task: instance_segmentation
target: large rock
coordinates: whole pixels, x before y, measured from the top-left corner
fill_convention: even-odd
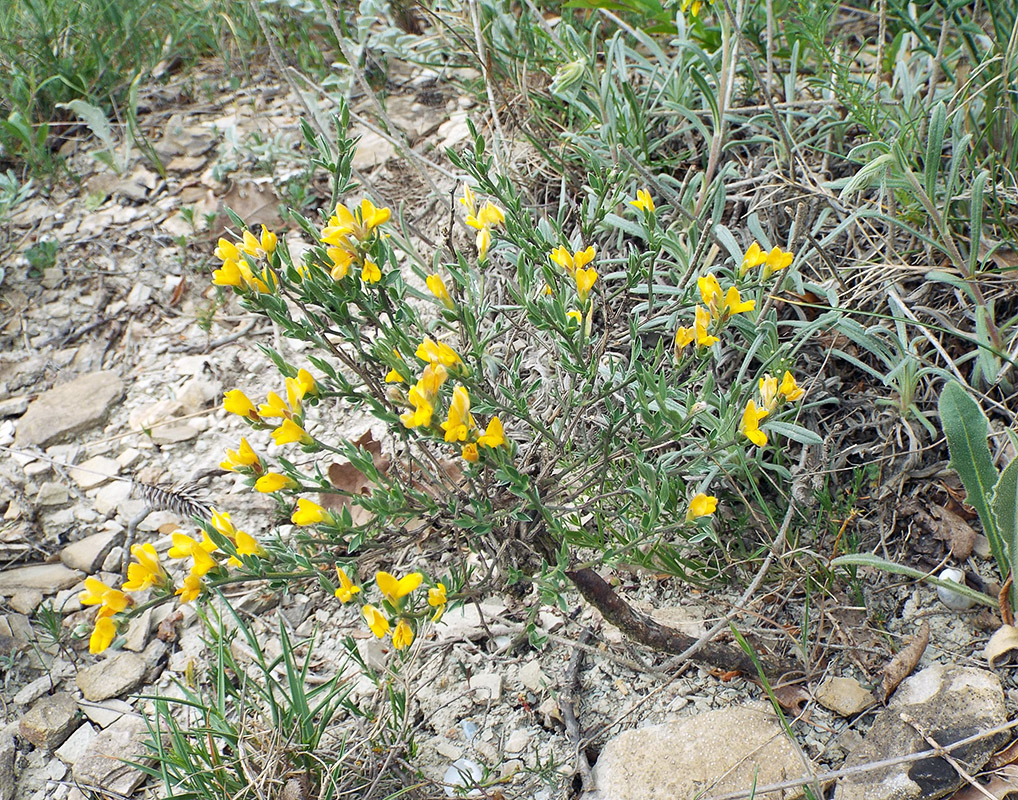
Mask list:
[[[110,796],[129,797],[147,776],[133,764],[123,762],[152,763],[144,743],[148,737],[147,727],[143,719],[137,716],[124,716],[95,737],[85,752],[76,758],[73,768],[73,779],[84,789],[98,790]]]
[[[74,730],[78,722],[78,705],[73,696],[65,692],[61,692],[40,698],[20,720],[19,733],[23,738],[37,747],[51,750],[62,744]]]
[[[85,577],[84,573],[69,568],[61,563],[53,563],[26,566],[7,570],[0,572],[0,595],[9,596],[14,594],[23,589],[34,589],[48,594],[76,585]]]
[[[923,733],[942,745],[947,745],[1005,723],[1007,719],[1000,680],[992,673],[981,669],[936,664],[925,669],[902,683],[886,708],[878,714],[864,740],[843,764],[847,768],[930,750]],[[965,782],[956,769],[943,758],[932,757],[841,778],[834,800],[935,800],[953,792]],[[978,772],[993,752],[1008,741],[1009,733],[1002,732],[951,751],[951,755],[971,774]]]
[[[60,554],[61,561],[68,567],[72,569],[81,570],[90,575],[98,570],[114,545],[123,538],[123,531],[103,531],[74,542],[63,549]]]
[[[129,652],[119,652],[106,659],[78,672],[76,682],[86,701],[98,702],[124,694],[136,688],[144,679],[147,668],[145,660],[139,655]]]
[[[18,422],[15,439],[18,446],[44,446],[101,423],[105,418],[112,404],[123,396],[124,383],[114,372],[100,371],[86,374],[53,388],[41,395],[31,403],[27,411]]]
[[[706,713],[667,723],[626,731],[608,742],[600,754],[593,775],[598,791],[585,800],[671,800],[707,794],[711,796],[751,790],[756,787],[800,777],[810,770],[786,736],[773,712],[765,704],[751,704]],[[803,796],[800,790],[787,790],[783,793],[754,794],[758,800],[789,800]]]
[[[16,746],[11,728],[15,726],[13,722],[12,725],[5,728],[0,728],[0,800],[13,800],[15,792],[15,777],[14,766],[16,750]]]

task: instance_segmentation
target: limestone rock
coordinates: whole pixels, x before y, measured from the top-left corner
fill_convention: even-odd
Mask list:
[[[97,571],[112,548],[122,536],[121,532],[105,531],[84,538],[73,543],[64,548],[60,554],[61,561],[69,568],[80,570],[90,575]]]
[[[119,473],[120,465],[117,460],[104,456],[96,456],[81,463],[69,471],[70,476],[81,489],[88,489],[103,484]]]
[[[87,718],[102,728],[106,728],[110,726],[126,714],[131,714],[134,710],[132,705],[125,701],[117,699],[109,699],[100,703],[81,700],[79,706]]]
[[[120,652],[81,671],[77,675],[76,682],[86,700],[97,702],[122,695],[136,688],[144,679],[147,666],[145,660],[140,656],[131,652]]]
[[[78,761],[87,751],[97,736],[97,731],[90,723],[86,722],[77,728],[63,744],[57,749],[55,754],[65,763],[72,765]]]
[[[68,502],[69,498],[69,493],[67,487],[56,481],[50,481],[43,484],[39,489],[34,500],[35,504],[40,507],[49,507],[62,505]]]
[[[853,678],[839,677],[832,677],[822,683],[816,693],[816,701],[824,707],[844,717],[851,717],[876,704],[875,697]]]
[[[535,659],[520,668],[518,675],[520,683],[526,688],[535,694],[539,693],[549,685],[549,681],[547,677],[541,669],[539,660]]]
[[[16,747],[12,730],[13,724],[0,730],[0,800],[13,800],[15,791],[15,777],[14,766]]]
[[[19,735],[37,747],[51,750],[62,744],[74,730],[78,720],[78,705],[73,696],[65,692],[61,692],[41,697],[22,718],[19,725]]]
[[[498,702],[501,698],[502,690],[502,678],[501,674],[493,672],[476,673],[471,676],[469,683],[470,687],[474,694],[474,700],[478,703]]]
[[[98,789],[112,796],[130,796],[145,778],[145,773],[125,761],[150,763],[144,743],[149,736],[144,719],[136,716],[124,716],[101,733],[97,735],[85,752],[78,757],[73,766],[73,779],[84,788]]]
[[[916,727],[944,746],[1004,723],[1007,719],[1000,680],[993,673],[975,668],[934,664],[903,682],[885,709],[879,713],[860,746],[850,754],[844,764],[845,768],[929,750],[929,746]],[[955,768],[942,758],[932,757],[842,778],[836,790],[835,800],[932,800],[948,795],[964,783]],[[1008,732],[1002,732],[952,751],[952,756],[972,774],[978,772],[992,754],[1008,740]],[[901,719],[906,715],[914,724]]]
[[[123,381],[113,372],[99,371],[86,374],[53,388],[39,396],[29,407],[17,424],[15,440],[18,446],[46,445],[101,423],[106,416],[112,404],[122,396],[124,391]]]
[[[82,572],[70,569],[62,563],[51,563],[26,566],[0,572],[0,595],[9,596],[23,589],[35,589],[47,594],[52,593],[75,585],[85,577]]]
[[[798,777],[809,771],[792,744],[787,740],[777,719],[765,704],[752,704],[713,711],[672,722],[627,731],[607,742],[595,766],[594,777],[599,792],[585,800],[671,800],[705,794],[712,796],[738,792]],[[787,790],[783,793],[755,793],[756,800],[788,800],[803,796],[800,790]]]

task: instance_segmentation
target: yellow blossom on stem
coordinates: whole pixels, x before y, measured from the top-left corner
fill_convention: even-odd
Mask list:
[[[225,410],[230,413],[236,414],[256,422],[261,420],[253,404],[241,390],[235,389],[225,393],[223,405]]]
[[[113,641],[116,635],[116,625],[110,617],[105,615],[99,615],[96,620],[94,629],[89,641],[89,651],[92,655],[101,653],[107,649]]]
[[[267,229],[266,225],[262,225],[261,228],[260,244],[263,251],[268,255],[273,253],[276,249],[278,242],[278,238],[276,234]]]
[[[435,399],[440,388],[448,378],[448,371],[442,364],[434,363],[429,363],[425,368],[417,384],[417,388],[421,392],[431,401]]]
[[[593,267],[585,269],[577,267],[574,274],[578,294],[581,302],[585,302],[598,276],[597,272]]]
[[[190,574],[196,578],[200,578],[219,566],[218,562],[210,555],[211,551],[203,544],[196,543],[191,550],[193,561]],[[212,540],[208,540],[210,544]]]
[[[232,242],[224,238],[219,238],[214,253],[215,256],[223,261],[238,261],[242,259],[241,250]]]
[[[366,604],[363,608],[363,613],[372,632],[379,638],[383,638],[388,632],[390,628],[389,622],[376,607],[370,604]]]
[[[412,643],[414,636],[412,629],[406,620],[401,618],[398,623],[392,634],[394,649],[399,650],[409,646]]]
[[[470,463],[476,463],[479,459],[479,451],[476,443],[465,443],[461,449],[461,457],[466,461]]]
[[[182,559],[191,557],[192,551],[194,547],[199,547],[199,543],[191,537],[179,530],[171,533],[172,546],[167,553],[168,558],[173,559]]]
[[[652,214],[655,213],[655,205],[648,190],[644,189],[637,190],[637,199],[633,201],[629,201],[630,205],[638,209]]]
[[[494,448],[507,444],[502,424],[500,420],[497,416],[493,416],[488,424],[484,434],[478,438],[477,445],[485,447]]]
[[[245,253],[255,258],[264,254],[260,241],[248,230],[244,230],[242,236],[242,241],[240,249]]]
[[[236,536],[236,547],[238,556],[247,555],[261,557],[265,555],[265,551],[254,537],[242,530],[238,530]],[[242,566],[243,562],[236,556],[231,556],[228,562],[231,566],[238,567]]]
[[[758,243],[754,241],[744,255],[739,271],[740,277],[744,275],[749,269],[754,268],[766,262],[767,256]]]
[[[693,328],[685,327],[680,327],[676,333],[674,344],[674,351],[676,360],[680,360],[684,350],[689,344],[695,341],[696,336]]]
[[[437,622],[443,613],[447,602],[446,586],[440,581],[436,586],[429,589],[428,596],[428,604],[437,609],[432,621]]]
[[[279,445],[290,443],[299,443],[303,445],[309,445],[313,443],[313,439],[303,428],[299,426],[290,419],[285,419],[281,425],[273,431],[272,435],[276,444]]]
[[[431,293],[444,304],[447,309],[452,310],[455,308],[454,302],[441,275],[436,273],[427,276],[426,281],[426,286]]]
[[[260,276],[256,276],[246,258],[241,257],[236,263],[246,284],[261,293],[269,293],[271,290],[269,283],[274,283],[274,278],[269,270],[263,270]]]
[[[400,372],[393,367],[386,375],[384,379],[385,383],[406,383],[406,380]]]
[[[583,315],[581,311],[577,310],[571,310],[566,312],[567,319],[574,320],[578,325],[582,324],[583,320]]]
[[[462,362],[459,356],[450,346],[440,342],[436,342],[427,336],[418,347],[414,354],[420,359],[426,361],[433,365],[440,364],[445,367],[452,367]]]
[[[758,409],[754,400],[750,399],[748,402],[741,419],[739,430],[756,445],[762,447],[767,444],[767,439],[766,435],[759,427],[759,422],[768,415],[767,409]]]
[[[717,313],[719,301],[722,294],[722,290],[717,279],[711,272],[706,275],[698,278],[697,283],[703,303],[710,310],[711,316],[718,317]]]
[[[387,572],[379,571],[376,575],[376,582],[379,589],[388,601],[394,605],[403,597],[417,589],[423,581],[423,575],[418,572],[410,573],[399,579]]]
[[[327,244],[340,246],[347,237],[351,236],[361,242],[365,242],[372,234],[375,228],[388,221],[391,216],[391,211],[387,208],[376,208],[369,199],[364,198],[359,206],[352,211],[344,205],[337,206],[336,213],[332,216],[322,232],[321,241]]]
[[[726,291],[723,303],[723,316],[728,317],[733,315],[750,311],[755,307],[755,299],[742,300],[738,289],[734,285]]]
[[[803,396],[804,390],[798,386],[794,378],[789,371],[785,371],[782,381],[778,389],[779,394],[789,401],[793,401],[797,400]]]
[[[184,578],[182,586],[174,594],[180,596],[180,603],[191,603],[201,594],[202,584],[200,577],[192,572]]]
[[[232,522],[231,515],[227,512],[219,512],[215,509],[211,509],[211,522],[213,526],[220,534],[229,539],[234,539],[236,534],[236,530]]]
[[[410,388],[408,395],[409,402],[413,405],[413,410],[405,412],[399,418],[405,427],[410,428],[430,426],[434,410],[433,406],[424,392],[420,389],[418,384]]]
[[[298,526],[308,526],[320,523],[335,525],[335,519],[332,514],[323,507],[305,498],[301,498],[297,500],[297,505],[291,516],[291,521]]]
[[[791,252],[782,251],[779,247],[775,247],[767,254],[762,275],[764,280],[770,277],[773,273],[786,268],[792,263],[794,257]]]
[[[485,226],[480,229],[476,237],[476,247],[478,251],[479,259],[483,261],[486,257],[492,243],[492,237],[490,229]]]
[[[698,17],[702,6],[702,0],[682,0],[680,8],[683,14],[688,13],[693,17]]]
[[[551,252],[550,257],[551,261],[566,270],[570,275],[574,274],[575,270],[583,268],[595,258],[596,251],[594,246],[589,246],[585,249],[576,251],[572,254],[564,247],[560,246]]]
[[[245,285],[244,277],[236,261],[229,259],[225,261],[220,269],[214,270],[213,275],[213,285],[241,287]]]
[[[476,426],[470,412],[470,400],[467,390],[462,386],[458,386],[454,389],[446,421],[441,424],[442,429],[446,432],[444,438],[446,442],[456,442],[465,441],[471,429]]]
[[[290,419],[294,413],[291,408],[278,394],[270,391],[267,395],[267,403],[260,405],[258,409],[259,416],[263,418],[281,418]]]
[[[137,559],[137,563],[131,563],[128,568],[128,580],[122,585],[122,589],[129,592],[140,591],[152,586],[161,586],[165,584],[167,579],[166,573],[159,561],[158,555],[152,543],[146,543],[142,545],[132,545],[131,554]]]
[[[685,520],[689,521],[700,517],[713,515],[716,510],[718,501],[716,497],[702,493],[699,493],[691,499]]]
[[[257,480],[254,487],[258,492],[265,493],[272,493],[280,491],[284,489],[297,489],[300,485],[298,482],[288,476],[277,473],[269,472],[264,475]]]
[[[768,373],[763,377],[759,379],[758,384],[761,401],[760,408],[768,413],[772,413],[778,403],[778,383],[777,378],[773,377]]]
[[[354,595],[360,592],[360,587],[353,584],[343,569],[336,565],[336,569],[340,586],[335,591],[335,596],[340,599],[342,603],[346,603],[350,601]]]
[[[221,468],[228,471],[239,471],[239,468],[250,468],[256,473],[261,471],[261,463],[260,459],[244,437],[242,438],[238,452],[227,448],[226,453],[226,459],[219,464]]]
[[[362,267],[361,276],[361,280],[366,284],[371,284],[379,282],[382,276],[380,268],[375,263],[368,259],[365,259]]]
[[[313,376],[308,370],[301,368],[297,372],[296,380],[301,393],[301,397],[308,396],[316,397],[319,393],[319,388],[317,383]]]
[[[327,248],[326,253],[332,264],[329,269],[330,275],[334,281],[340,281],[348,274],[350,265],[353,261],[356,255],[353,251],[351,244],[350,248],[344,247],[331,247]]]
[[[117,613],[125,610],[132,601],[121,591],[107,586],[101,581],[93,577],[86,577],[85,582],[85,589],[78,595],[79,602],[83,605],[92,605],[101,604],[104,609],[109,609],[109,613]]]
[[[694,330],[697,345],[701,347],[709,347],[718,342],[719,338],[708,333],[708,328],[711,318],[710,312],[706,309],[699,305],[696,305],[694,319]]]

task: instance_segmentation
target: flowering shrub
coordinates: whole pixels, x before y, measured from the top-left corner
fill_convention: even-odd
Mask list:
[[[353,194],[349,167],[353,142],[341,139],[338,154],[316,142],[334,173],[336,198],[319,224],[294,214],[310,246],[299,260],[273,231],[242,229],[237,240],[219,239],[212,283],[232,290],[244,306],[275,321],[285,335],[315,345],[308,363],[294,364],[263,345],[280,373],[279,388],[258,405],[239,387],[226,392],[222,405],[256,432],[266,430],[280,450],[276,459],[262,457],[245,437],[225,454],[222,468],[244,475],[253,490],[275,496],[297,533],[272,544],[235,527],[228,512],[215,510],[197,538],[176,531],[168,558],[185,563],[185,572],[172,579],[150,544],[135,547],[127,581],[118,591],[91,579],[81,602],[100,605],[90,646],[95,653],[109,646],[139,591],[188,603],[227,581],[315,578],[342,603],[361,603],[367,628],[399,650],[409,647],[423,624],[466,594],[520,581],[535,583],[547,599],[559,598],[566,575],[579,566],[641,563],[699,580],[716,575],[708,547],[723,545],[713,517],[740,499],[734,486],[755,475],[770,446],[780,459],[781,443],[768,429],[809,442],[812,434],[781,418],[802,395],[772,313],[759,307],[793,254],[753,244],[730,264],[695,270],[695,286],[681,283],[675,238],[647,190],[626,191],[593,178],[577,234],[568,237],[556,221],[535,218],[507,183],[493,176],[481,142],[457,163],[476,184],[462,187],[463,224],[477,232],[472,246],[424,259],[400,236],[391,211]],[[477,581],[468,569],[429,579],[418,570],[399,578],[380,570],[374,578],[378,596],[358,581],[357,552],[368,542],[390,542],[418,528],[422,519],[447,527],[486,564],[496,583]],[[367,410],[389,428],[385,457],[331,435],[335,413],[350,408]],[[329,478],[341,458],[360,474],[371,493],[352,492]]]

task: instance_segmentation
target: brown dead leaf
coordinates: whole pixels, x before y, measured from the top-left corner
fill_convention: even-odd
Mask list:
[[[321,493],[320,504],[328,510],[338,510],[351,505],[351,496],[369,494],[372,486],[366,475],[348,461],[341,463],[333,463],[328,470],[329,480],[336,489],[346,494]],[[376,470],[382,474],[386,474],[392,460],[382,454],[381,443],[374,440],[371,431],[367,432],[354,442],[357,447],[368,451],[371,455]],[[355,524],[359,524],[357,518],[356,509],[352,509]]]
[[[221,200],[223,209],[229,208],[249,225],[263,224],[274,231],[282,227],[283,221],[278,212],[279,199],[271,183],[256,183],[252,181],[237,181]],[[231,222],[224,212],[217,220],[218,230],[214,232],[215,236],[224,235]]]
[[[1013,764],[1018,760],[1018,740],[1016,740],[994,754],[987,763],[984,768],[988,770],[993,770]]]
[[[923,622],[919,632],[895,656],[884,669],[881,691],[883,701],[886,703],[897,687],[913,670],[918,663],[929,643],[930,629],[928,622]]]
[[[797,716],[801,715],[804,711],[810,699],[810,695],[802,686],[798,685],[787,684],[773,687],[772,691],[779,704],[786,710]]]
[[[177,632],[176,627],[183,619],[183,614],[179,611],[175,611],[163,619],[158,626],[156,636],[156,638],[164,642],[171,643],[177,641]]]
[[[172,307],[176,306],[180,301],[183,296],[187,283],[185,278],[181,278],[179,282],[175,287],[169,301],[169,306]]]
[[[994,669],[999,661],[1006,660],[1011,661],[1014,652],[1018,651],[1018,629],[1010,625],[1002,625],[991,637],[984,650],[984,654],[990,668]]]
[[[962,518],[953,512],[942,506],[934,506],[931,510],[935,537],[946,543],[957,560],[964,561],[972,554],[977,535],[974,529]]]
[[[984,800],[988,797],[998,800],[1004,800],[1011,797],[1018,788],[1018,767],[1011,765],[1002,767],[993,774],[988,783],[976,785],[969,784],[961,789],[949,798],[949,800]]]

